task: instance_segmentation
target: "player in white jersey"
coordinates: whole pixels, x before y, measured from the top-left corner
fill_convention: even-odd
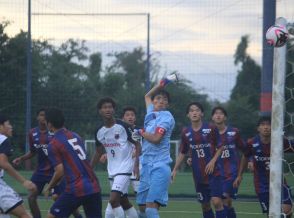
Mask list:
[[[132,137],[132,128],[123,121],[115,119],[114,114],[116,105],[113,99],[107,97],[102,99],[98,102],[97,107],[98,111],[103,120],[103,125],[96,131],[95,136],[96,144],[97,148],[96,153],[92,161],[92,166],[97,162],[102,153],[102,148],[105,148],[107,155],[108,165],[107,163],[108,175],[111,181],[111,188],[110,199],[105,212],[105,218],[124,218],[125,216],[132,218],[137,218],[137,213],[135,209],[128,199],[127,195],[130,182],[130,177],[134,169],[136,176],[138,173],[138,158],[134,167],[133,157],[132,159],[133,149],[133,144],[138,145],[138,144]],[[139,157],[137,153],[136,157]]]
[[[9,162],[8,158],[12,153],[12,147],[8,137],[12,136],[12,126],[9,121],[8,118],[0,114],[0,171],[2,171],[1,175],[3,176],[3,169],[12,177],[20,183],[29,191],[36,191],[36,187],[34,183],[26,179],[15,170]],[[1,176],[0,181],[0,210],[2,214],[11,214],[17,217],[28,218],[31,216],[27,213],[23,204],[23,201],[19,195],[9,186],[6,183]]]

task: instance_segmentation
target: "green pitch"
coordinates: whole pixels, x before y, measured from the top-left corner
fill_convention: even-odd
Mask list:
[[[183,173],[178,173],[175,182],[171,184],[169,191],[170,195],[170,200],[168,206],[160,209],[160,214],[161,218],[200,218],[202,217],[200,205],[197,201],[195,197],[195,191],[191,173],[187,172]],[[243,178],[241,186],[239,190],[239,196],[238,200],[234,202],[234,206],[238,216],[238,218],[242,218],[255,217],[253,218],[266,217],[261,214],[261,210],[258,202],[255,196],[252,174],[246,173]],[[100,172],[96,172],[98,177],[102,188],[103,202],[103,209],[104,211],[107,202],[109,190],[110,190],[106,172]],[[5,179],[7,183],[13,187],[17,192],[22,194],[27,206],[26,196],[27,194],[24,188],[18,183],[13,180],[7,175],[5,175]],[[46,199],[40,196],[39,201],[40,208],[44,218],[53,202],[49,199]],[[294,184],[294,180],[293,176],[287,176],[288,184]],[[32,172],[21,172],[26,178],[30,178]],[[134,191],[130,190],[131,199],[134,200],[133,192]]]

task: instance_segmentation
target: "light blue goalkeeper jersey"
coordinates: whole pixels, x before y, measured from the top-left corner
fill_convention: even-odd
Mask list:
[[[143,139],[142,150],[142,154],[140,159],[142,164],[152,163],[159,162],[157,161],[163,162],[170,163],[172,160],[170,156],[170,139],[175,123],[174,118],[170,112],[166,110],[162,111],[154,111],[154,106],[152,104],[148,106],[147,111],[144,122],[144,127],[145,131],[149,133],[154,134],[157,127],[165,129],[165,133],[159,144],[154,144],[147,141]]]

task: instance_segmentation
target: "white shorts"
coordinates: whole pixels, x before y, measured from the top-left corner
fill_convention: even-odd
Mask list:
[[[22,204],[23,201],[19,195],[9,186],[0,178],[0,209],[1,213],[7,213],[12,209],[21,204]]]
[[[135,179],[131,179],[131,185],[133,188],[133,190],[136,194],[138,192],[139,182],[139,181]]]
[[[111,177],[109,178],[111,190],[112,191],[120,192],[123,196],[124,195],[128,194],[128,191],[130,183],[130,175],[117,175],[113,177]]]

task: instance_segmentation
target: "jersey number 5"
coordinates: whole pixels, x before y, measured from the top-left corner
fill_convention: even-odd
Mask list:
[[[86,155],[84,151],[81,146],[77,144],[77,139],[75,138],[71,139],[68,140],[69,143],[77,153],[79,158],[82,160],[85,160],[86,159]]]

